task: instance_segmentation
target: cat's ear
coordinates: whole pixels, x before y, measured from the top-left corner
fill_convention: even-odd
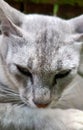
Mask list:
[[[10,36],[10,34],[16,35],[16,36],[20,37],[24,36],[23,35],[20,28],[19,28],[15,25],[8,19],[4,19],[1,23],[1,33],[5,35],[3,36]]]
[[[4,36],[10,36],[10,34],[13,34],[18,36],[21,37],[23,36],[21,29],[14,24],[5,14],[2,9],[0,9],[0,13],[1,25],[1,31]]]
[[[3,1],[5,0],[0,0],[0,10],[1,8],[6,15],[7,16],[8,16],[11,21],[15,24],[20,27],[21,26],[23,22],[25,17],[27,16],[9,5],[6,1],[7,0]],[[1,21],[1,16],[0,19]]]
[[[70,26],[71,24],[71,28],[73,32],[73,34],[80,34],[78,35],[80,36],[77,35],[77,39],[78,41],[82,41],[83,43],[83,15],[79,16],[70,20],[69,19]]]
[[[83,15],[82,15],[80,16],[79,16],[70,20],[69,21],[69,22],[71,26],[72,31],[73,29],[73,34],[75,34],[75,39],[78,43],[78,46],[82,48],[81,49],[80,55],[81,53],[80,59],[80,63],[78,71],[79,74],[83,76]]]

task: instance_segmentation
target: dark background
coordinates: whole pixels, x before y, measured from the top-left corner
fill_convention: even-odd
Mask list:
[[[66,19],[74,17],[79,15],[83,13],[83,0],[4,0],[7,2],[12,6],[16,8],[17,9],[18,9],[23,12],[28,14],[29,13],[36,13],[41,14],[56,15]]]

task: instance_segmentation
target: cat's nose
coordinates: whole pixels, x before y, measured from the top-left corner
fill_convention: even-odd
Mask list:
[[[39,108],[44,108],[49,107],[47,106],[51,103],[50,102],[46,103],[41,103],[37,102],[33,99],[34,104]]]
[[[40,87],[39,88],[35,88],[35,90],[33,92],[33,101],[35,105],[39,108],[45,108],[49,105],[51,100],[51,96],[49,88],[45,87],[44,88]]]

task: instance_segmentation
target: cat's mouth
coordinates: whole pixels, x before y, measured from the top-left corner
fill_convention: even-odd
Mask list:
[[[46,103],[42,104],[44,103],[40,104],[42,103],[37,103],[32,100],[24,98],[21,99],[20,95],[18,95],[20,94],[16,92],[16,91],[9,88],[5,85],[1,84],[2,87],[0,87],[0,103],[9,103],[13,104],[22,105],[22,104],[28,106],[26,107],[39,108],[47,108],[49,106],[50,102],[48,103]]]
[[[25,106],[26,104],[27,107],[34,108],[47,108],[51,107],[52,108],[51,106],[53,106],[52,102],[54,98],[52,99],[48,102],[44,102],[44,104],[42,101],[42,103],[34,101],[32,98],[25,99],[27,98],[24,97],[21,98],[20,94],[19,96],[19,93],[12,89],[1,83],[0,84],[0,103],[8,103],[20,105],[24,105]]]
[[[30,98],[26,99],[25,97],[21,97],[22,100],[24,104],[25,104],[29,107],[36,108],[48,108],[48,107],[51,102],[50,100],[50,102],[42,103],[34,101],[35,100]]]

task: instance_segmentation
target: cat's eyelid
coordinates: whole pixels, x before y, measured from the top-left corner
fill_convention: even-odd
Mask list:
[[[28,68],[26,68],[20,65],[15,64],[20,73],[24,75],[29,76],[31,73]]]
[[[55,75],[55,79],[64,78],[70,74],[71,70],[70,68],[69,70],[65,70],[60,72]],[[62,73],[63,72],[65,73]]]
[[[63,74],[71,71],[71,69],[67,69],[69,70],[63,70],[59,72],[59,73]]]
[[[55,75],[59,74],[63,74],[67,72],[73,70],[71,69],[64,69],[62,70],[57,70],[55,73]]]

